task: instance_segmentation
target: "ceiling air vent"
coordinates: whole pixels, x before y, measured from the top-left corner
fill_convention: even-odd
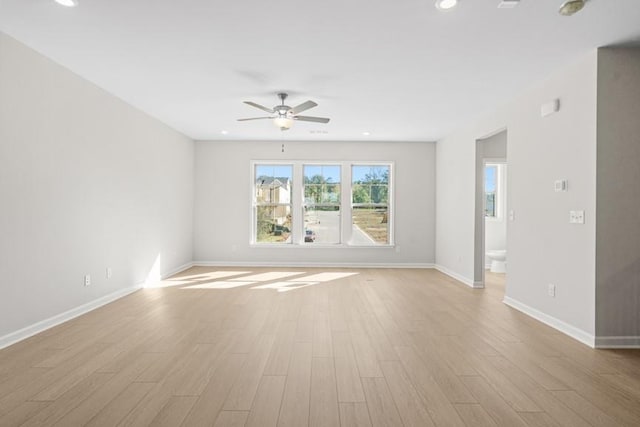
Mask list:
[[[502,0],[500,4],[499,3],[498,8],[513,8],[519,5],[520,0]]]

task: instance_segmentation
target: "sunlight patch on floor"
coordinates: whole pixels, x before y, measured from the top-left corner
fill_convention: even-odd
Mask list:
[[[216,271],[208,273],[203,273],[187,276],[178,276],[174,278],[167,280],[174,280],[178,281],[187,280],[206,280],[215,279],[248,274],[253,273],[250,271],[228,271]]]
[[[198,284],[184,287],[181,289],[229,289],[239,287],[252,285],[258,283],[254,281],[219,281],[210,283]]]
[[[208,281],[235,276],[240,276],[253,273],[250,271],[217,271],[209,273],[204,273],[187,276],[179,276],[167,279],[155,284],[154,288],[164,288],[176,286],[181,286],[201,282]]]
[[[355,272],[325,272],[313,274],[308,274],[304,271],[300,272],[282,271],[273,271],[255,274],[250,271],[243,272],[239,271],[214,271],[214,272],[181,277],[166,281],[162,283],[163,287],[176,286],[180,285],[182,289],[229,289],[246,286],[257,285],[251,288],[257,290],[275,290],[278,292],[286,292],[341,279],[359,274]],[[296,278],[284,281],[282,280],[294,276],[301,276]],[[218,281],[219,278],[228,280]],[[239,277],[229,278],[231,276],[237,276]]]

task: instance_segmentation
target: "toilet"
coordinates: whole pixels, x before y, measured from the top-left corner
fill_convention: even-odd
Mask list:
[[[486,252],[486,256],[491,260],[490,271],[493,273],[506,273],[506,250],[490,250]]]

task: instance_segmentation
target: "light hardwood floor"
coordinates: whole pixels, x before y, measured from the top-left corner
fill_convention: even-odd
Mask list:
[[[209,268],[193,268],[162,283],[164,288],[144,290],[0,351],[0,426],[113,426],[341,426],[640,426],[640,351],[595,351],[502,304],[504,289],[500,275],[489,275],[486,290],[473,290],[434,270]]]

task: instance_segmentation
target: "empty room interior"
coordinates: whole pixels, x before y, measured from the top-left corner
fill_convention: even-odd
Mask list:
[[[640,417],[640,0],[439,0],[294,2],[290,0],[227,2],[207,0],[0,0],[0,426],[559,426],[639,426]]]

